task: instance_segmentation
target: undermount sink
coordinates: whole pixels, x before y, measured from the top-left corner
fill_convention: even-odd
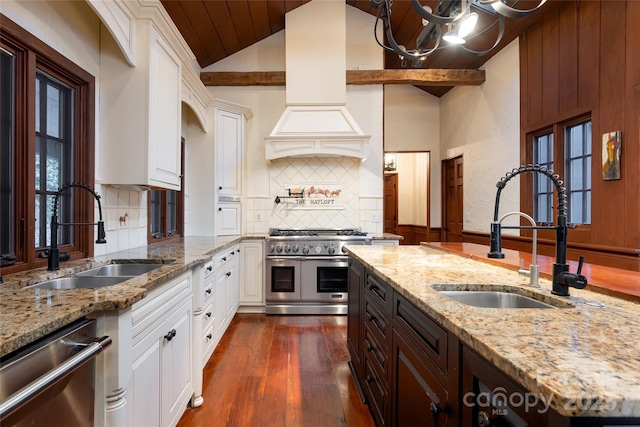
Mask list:
[[[78,273],[75,274],[76,277],[132,277],[147,273],[162,266],[164,264],[150,263],[132,263],[130,264],[111,264],[99,267]]]
[[[477,307],[490,308],[542,308],[540,309],[557,308],[553,306],[522,295],[512,293],[497,291],[441,291],[441,293],[461,303]]]
[[[561,308],[574,308],[576,306],[562,298],[534,291],[534,290],[513,286],[505,285],[501,286],[480,284],[470,285],[439,284],[432,287],[442,294],[460,303],[476,307],[500,309],[516,309],[531,308],[538,309]]]
[[[67,289],[98,288],[114,285],[127,280],[131,278],[128,276],[96,277],[69,276],[50,280],[25,287],[29,289],[52,289],[56,290]]]

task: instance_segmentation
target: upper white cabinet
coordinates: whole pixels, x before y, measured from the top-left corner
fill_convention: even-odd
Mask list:
[[[227,195],[234,196],[242,196],[242,163],[244,147],[244,117],[242,113],[230,111],[220,108],[216,108],[215,121],[215,156],[216,172],[215,177],[216,195],[221,196]]]
[[[103,46],[100,56],[100,150],[98,175],[101,183],[126,186],[153,187],[180,190],[181,161],[180,144],[182,80],[182,62],[177,54],[150,20],[139,20],[137,28],[138,63],[133,68],[123,60],[112,38],[103,34],[101,41]]]

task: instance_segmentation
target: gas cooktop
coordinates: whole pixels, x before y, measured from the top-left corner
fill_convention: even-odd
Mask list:
[[[281,229],[273,228],[269,230],[269,237],[294,237],[298,236],[305,237],[312,237],[319,236],[323,237],[340,236],[367,236],[367,233],[356,228],[336,229]]]

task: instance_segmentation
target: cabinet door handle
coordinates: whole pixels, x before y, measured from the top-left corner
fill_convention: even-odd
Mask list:
[[[367,382],[370,382],[374,380],[374,378],[372,376],[368,375],[367,375],[365,379],[366,379]]]
[[[205,337],[210,340],[211,338],[212,340],[212,334],[209,334]]]
[[[222,208],[220,207],[219,206],[218,211],[222,211]]]
[[[212,293],[212,289],[206,289],[205,292],[205,294],[210,294]]]
[[[224,257],[223,256],[222,261],[226,261],[227,259],[228,258]]]
[[[226,276],[230,276],[231,274],[230,270],[229,272],[226,273]]]
[[[213,267],[212,266],[208,266],[207,269],[207,271],[211,272],[213,269]]]
[[[167,341],[171,341],[176,335],[176,331],[177,330],[173,329],[169,331],[164,337]]]
[[[220,186],[218,188],[219,190],[223,190],[221,189],[224,187]]]
[[[209,319],[212,315],[212,312],[208,312],[205,314]]]
[[[375,318],[376,317],[371,314],[367,312],[366,314],[367,318],[369,321],[373,321]]]
[[[444,409],[439,407],[436,403],[432,402],[431,403],[429,408],[435,419],[437,417],[439,413],[444,412]]]
[[[366,350],[368,351],[372,351],[374,347],[373,348],[369,342],[366,342]]]
[[[232,250],[231,255],[235,255],[235,251],[233,251]]]

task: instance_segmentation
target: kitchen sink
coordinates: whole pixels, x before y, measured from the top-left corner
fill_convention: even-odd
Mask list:
[[[25,289],[56,289],[54,290],[68,289],[99,288],[114,285],[132,278],[127,276],[96,277],[69,276],[50,280],[25,287]]]
[[[441,293],[461,303],[477,307],[490,308],[538,308],[542,309],[557,308],[553,306],[526,296],[507,292],[497,291],[441,291]]]
[[[77,277],[132,277],[147,273],[162,266],[165,264],[151,263],[133,263],[129,264],[111,264],[74,274]]]

